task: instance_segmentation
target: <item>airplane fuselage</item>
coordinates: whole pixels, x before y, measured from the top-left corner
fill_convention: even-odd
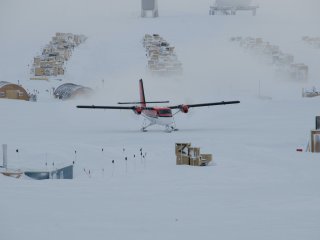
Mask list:
[[[141,112],[142,116],[149,120],[152,125],[156,124],[169,127],[170,125],[171,127],[174,123],[173,118],[172,111],[170,108],[164,107],[153,107],[155,108],[144,110]]]

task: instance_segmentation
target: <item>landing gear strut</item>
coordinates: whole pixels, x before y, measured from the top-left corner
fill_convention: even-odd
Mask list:
[[[154,125],[154,123],[149,123],[148,125],[144,119],[143,124],[141,130],[142,132],[146,132],[147,130],[146,129],[150,126]]]
[[[167,132],[178,131],[178,129],[171,125],[169,125],[171,126],[167,125],[165,131]]]

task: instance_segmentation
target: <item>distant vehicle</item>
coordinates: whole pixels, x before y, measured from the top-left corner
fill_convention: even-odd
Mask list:
[[[172,131],[176,131],[175,125],[173,117],[176,114],[180,112],[184,113],[188,113],[190,108],[210,106],[216,105],[220,105],[235,104],[240,103],[240,101],[226,101],[206,103],[194,104],[183,104],[171,106],[161,107],[151,106],[147,106],[148,103],[169,103],[169,101],[146,101],[145,98],[143,82],[141,78],[139,82],[140,98],[140,102],[120,102],[117,104],[136,104],[132,106],[106,106],[84,105],[78,105],[77,108],[103,109],[112,109],[129,110],[133,110],[135,114],[142,116],[150,122],[148,124],[144,123],[141,129],[142,131],[146,131],[147,128],[153,125],[160,125],[165,127],[166,131],[170,132]],[[172,113],[172,110],[178,110],[174,113]]]
[[[251,0],[215,0],[214,6],[210,6],[209,15],[215,15],[219,13],[221,13],[224,15],[236,15],[237,10],[238,11],[252,11],[252,15],[254,16],[256,15],[256,11],[258,7],[257,5],[251,5],[249,4],[253,1]]]

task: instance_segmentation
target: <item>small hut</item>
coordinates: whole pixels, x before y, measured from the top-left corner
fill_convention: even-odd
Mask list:
[[[23,100],[27,100],[28,101],[30,97],[25,89],[19,85],[11,83],[4,81],[0,81],[0,98],[15,99]]]
[[[75,98],[81,96],[90,96],[93,92],[93,90],[91,88],[78,85],[71,83],[67,83],[60,85],[54,92],[54,96],[59,99],[65,100]]]

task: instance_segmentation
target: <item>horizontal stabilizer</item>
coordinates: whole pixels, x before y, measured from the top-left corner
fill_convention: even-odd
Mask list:
[[[150,103],[169,103],[169,101],[150,101],[148,102],[118,102],[118,104],[135,104]]]

